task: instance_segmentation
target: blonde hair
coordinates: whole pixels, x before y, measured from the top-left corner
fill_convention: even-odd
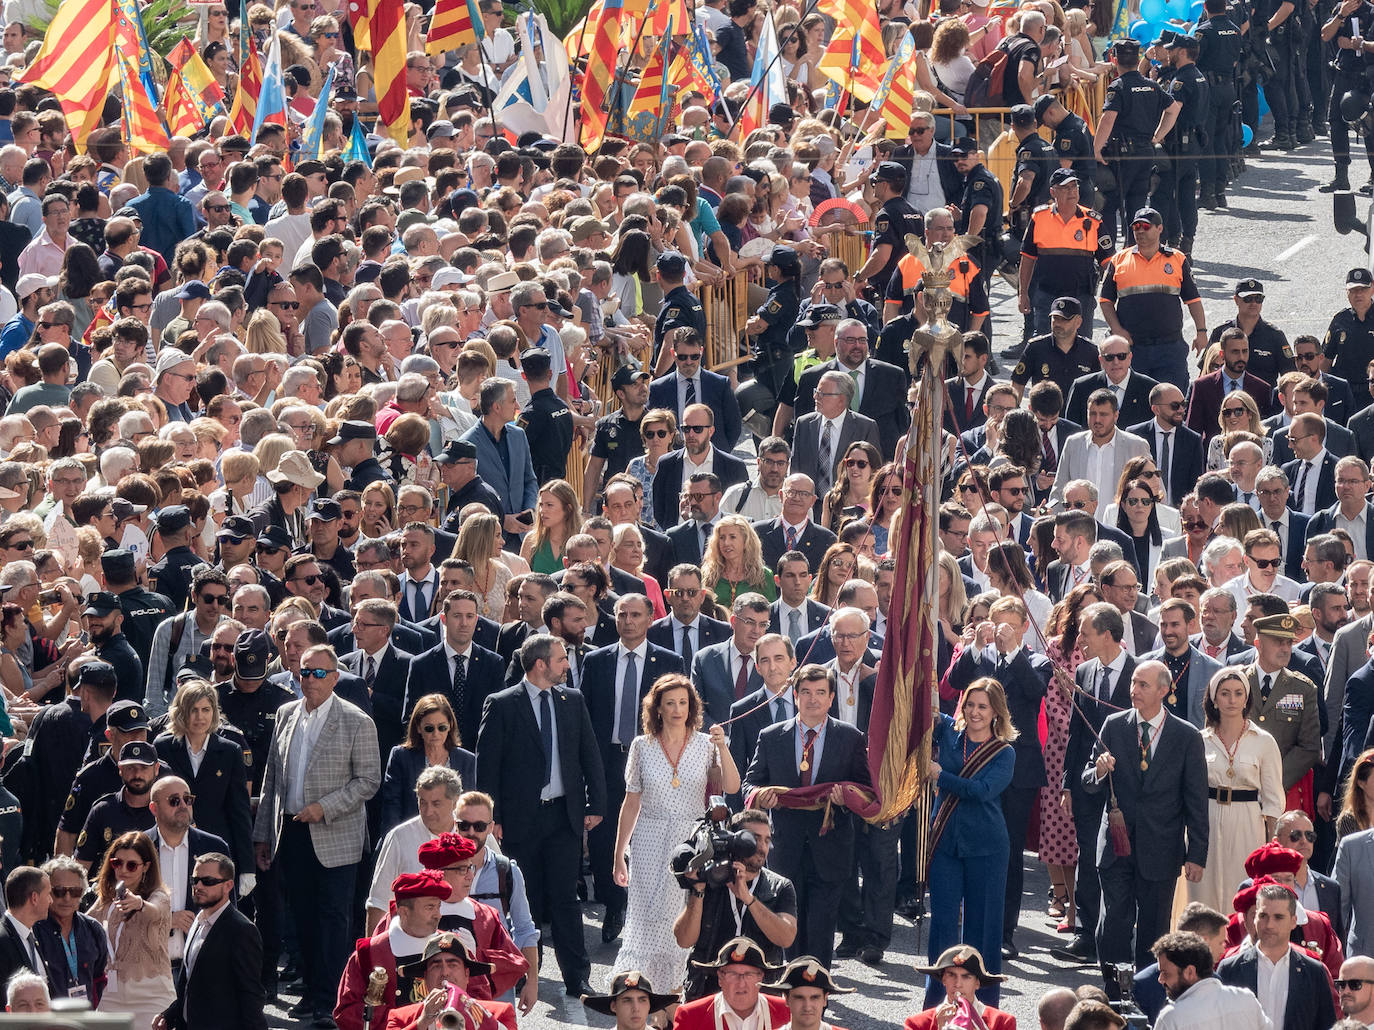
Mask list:
[[[564,515],[562,539],[557,542],[560,549],[570,537],[580,532],[582,527],[581,502],[572,486],[564,479],[554,479],[539,486],[538,495],[550,493],[559,501],[563,508]],[[536,552],[548,541],[552,547],[555,542],[547,527],[536,517],[533,539],[532,551]]]
[[[290,437],[280,433],[270,433],[260,439],[252,452],[258,461],[260,469],[275,470],[283,455],[296,449],[296,442]]]
[[[972,682],[964,690],[960,698],[955,724],[956,728],[961,731],[965,728],[963,713],[964,703],[973,692],[981,692],[985,694],[993,711],[991,729],[996,739],[1009,743],[1017,739],[1019,732],[1012,722],[1007,704],[1004,688],[997,680],[990,677],[980,677]]]
[[[189,732],[188,724],[191,711],[199,701],[206,701],[210,704],[212,712],[211,733],[220,723],[220,709],[218,689],[205,680],[197,679],[185,682],[178,689],[169,706],[170,727],[174,736],[183,738],[188,736]]]
[[[276,317],[265,308],[260,308],[250,315],[244,332],[244,346],[247,353],[266,354],[270,353],[287,355],[287,344]]]
[[[760,541],[748,519],[736,514],[728,514],[719,519],[708,543],[706,553],[701,564],[701,575],[703,586],[708,590],[713,590],[718,582],[725,578],[726,569],[724,560],[720,556],[718,543],[720,530],[726,526],[738,531],[741,537],[741,554],[739,560],[743,575],[738,581],[763,592],[767,577],[763,561]]]

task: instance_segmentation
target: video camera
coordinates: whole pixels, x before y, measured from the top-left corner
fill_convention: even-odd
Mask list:
[[[1125,1019],[1127,1030],[1147,1030],[1149,1023],[1147,1015],[1135,1004],[1133,996],[1133,984],[1136,971],[1133,965],[1126,964],[1104,963],[1103,968],[1108,980],[1108,994],[1115,986],[1119,999],[1110,1002],[1112,1008]]]
[[[694,883],[702,883],[708,886],[722,886],[731,882],[735,877],[734,863],[744,861],[756,854],[758,843],[754,834],[746,830],[732,830],[728,828],[729,810],[722,796],[714,795],[709,800],[706,813],[694,828],[690,837],[675,849],[670,860],[670,869],[683,889],[691,889]]]

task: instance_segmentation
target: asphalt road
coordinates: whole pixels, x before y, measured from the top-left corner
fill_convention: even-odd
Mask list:
[[[1316,191],[1332,175],[1328,141],[1321,139],[1290,154],[1275,153],[1248,160],[1248,168],[1229,193],[1229,211],[1202,211],[1193,258],[1195,274],[1204,301],[1209,329],[1234,315],[1232,293],[1236,280],[1253,277],[1266,285],[1265,317],[1285,331],[1289,339],[1306,332],[1322,337],[1331,316],[1345,304],[1343,282],[1348,268],[1369,265],[1362,235],[1339,236],[1332,227],[1331,198]],[[912,968],[916,961],[926,962],[926,935],[899,917],[884,966],[876,970],[851,959],[836,964],[838,978],[858,993],[837,997],[826,1018],[853,1030],[897,1026],[918,1008],[923,979]],[[1002,1006],[1027,1030],[1035,1027],[1035,1004],[1050,986],[1076,986],[1096,980],[1095,971],[1064,967],[1047,953],[1064,940],[1044,913],[1049,878],[1033,855],[1027,855],[1026,893],[1017,941],[1022,956],[1004,969],[1012,978],[1004,985]],[[579,1002],[565,997],[557,976],[541,980],[540,1000],[533,1013],[520,1019],[522,1030],[550,1030],[565,1025],[612,1026],[614,1021],[587,1011]],[[617,947],[600,943],[600,905],[584,905],[586,936],[594,964],[593,987],[602,988]],[[995,287],[993,312],[999,353],[1005,354],[1009,328],[1021,324],[1013,293],[1004,283]],[[284,1005],[268,1010],[272,1026],[309,1026],[286,1017],[285,1006],[297,1000],[283,993]],[[1352,182],[1357,186],[1365,182],[1365,164],[1357,146]],[[1003,374],[1013,366],[1003,361]]]

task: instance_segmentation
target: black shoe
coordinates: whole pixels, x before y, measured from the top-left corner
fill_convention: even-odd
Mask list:
[[[1343,175],[1339,175],[1333,181],[1323,185],[1318,188],[1320,193],[1348,192],[1351,188],[1347,177]]]
[[[1300,124],[1296,132],[1296,140],[1298,144],[1306,144],[1314,142],[1316,138],[1316,134],[1314,130],[1310,125]]]
[[[1259,143],[1252,140],[1251,144],[1243,148],[1241,152],[1245,157],[1257,157],[1262,156],[1262,152]]]
[[[875,946],[870,945],[859,950],[858,955],[859,960],[864,964],[871,967],[877,968],[882,966],[884,959],[884,954],[883,950]]]
[[[1217,209],[1227,209],[1228,207],[1227,199],[1223,193],[1218,193],[1215,199]]]
[[[288,1010],[288,1015],[299,1018],[313,1015],[315,1011],[312,1002],[306,999],[302,999],[301,1001],[291,1006]]]
[[[1016,960],[1019,956],[1019,951],[1012,941],[1009,939],[1003,942],[1001,949],[1001,953],[1004,960]]]
[[[576,983],[565,985],[565,992],[568,996],[580,998],[588,995],[592,995],[596,993],[591,986],[585,977]]]
[[[601,935],[603,943],[609,944],[613,942],[620,936],[625,924],[625,913],[621,911],[608,911],[603,919]]]
[[[862,950],[859,944],[851,939],[842,938],[840,943],[836,948],[834,952],[834,957],[838,959],[846,959],[855,957],[860,955]]]
[[[1367,197],[1374,195],[1374,179],[1371,179],[1371,181],[1367,182],[1356,191],[1359,195]]]
[[[1217,206],[1215,194],[1209,193],[1200,193],[1198,198],[1197,205],[1199,209],[1211,210]]]
[[[1089,936],[1079,934],[1067,947],[1051,949],[1050,954],[1058,960],[1072,964],[1081,965],[1096,964],[1097,960],[1095,944]]]
[[[337,1030],[337,1025],[330,1014],[322,1013],[315,1016],[311,1025],[318,1030]]]

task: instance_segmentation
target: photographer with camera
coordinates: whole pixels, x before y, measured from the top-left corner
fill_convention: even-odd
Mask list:
[[[704,968],[728,940],[745,937],[759,945],[770,965],[779,965],[797,935],[797,906],[795,889],[791,881],[766,867],[771,847],[771,827],[767,813],[757,809],[745,809],[730,818],[729,830],[751,834],[757,845],[752,856],[731,862],[729,879],[723,879],[724,871],[712,878],[710,865],[700,872],[684,870],[678,880],[689,886],[685,904],[672,926],[678,945],[692,950],[684,989],[685,1001],[694,1001],[718,990],[714,968]]]

